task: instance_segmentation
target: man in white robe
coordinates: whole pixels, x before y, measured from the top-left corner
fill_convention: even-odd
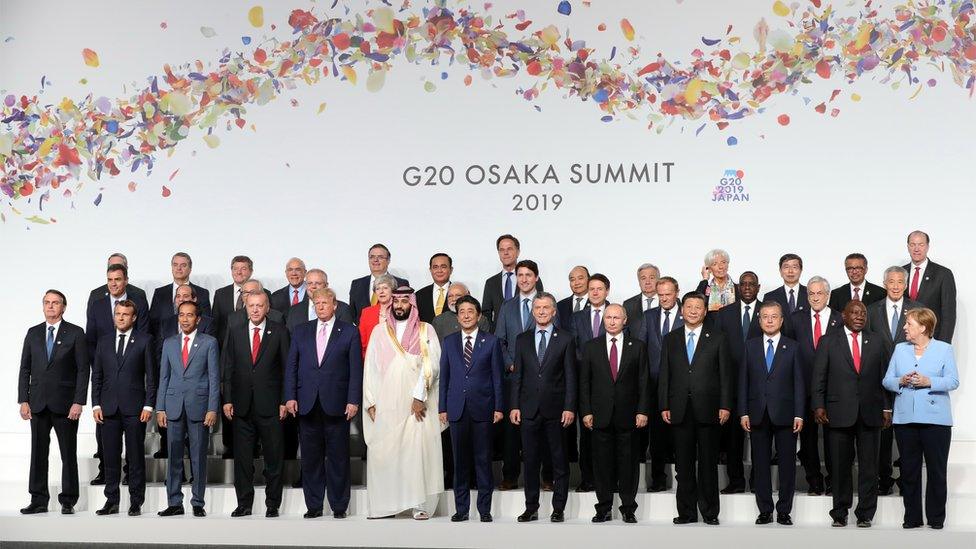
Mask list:
[[[412,509],[414,519],[425,520],[433,514],[440,494],[444,490],[442,452],[438,404],[440,349],[438,338],[432,326],[420,321],[413,289],[402,287],[394,291],[390,310],[371,333],[364,363],[363,404],[367,411],[364,421],[364,437],[369,451],[366,470],[368,518],[388,517]]]

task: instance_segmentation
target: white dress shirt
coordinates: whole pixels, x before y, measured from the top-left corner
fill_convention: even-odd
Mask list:
[[[528,306],[530,319],[532,319],[533,302],[537,292],[534,288],[529,294],[517,293],[519,302],[518,307],[519,312],[523,327],[525,324],[527,319],[522,316],[524,312],[524,300],[527,299],[529,300]]]
[[[924,279],[925,281],[924,275],[929,261],[927,258],[917,265],[912,262],[909,269],[908,276],[906,292],[910,291],[912,281],[914,277],[915,272],[915,268],[919,268],[919,281],[918,288],[921,289]]]
[[[897,325],[891,325],[891,317],[897,312],[899,319],[904,311],[904,295],[899,301],[895,302],[888,298],[885,299],[886,305],[886,320],[889,329],[889,333],[897,327]]]
[[[619,363],[622,352],[623,345],[624,339],[624,332],[619,333],[614,335],[607,333],[605,338],[606,348],[608,360],[609,360],[611,349],[612,343],[611,339],[616,339],[617,350],[618,358],[618,371],[619,369]]]
[[[185,337],[189,337],[189,341],[187,342],[187,346],[188,350],[192,348],[194,343],[195,337],[197,334],[198,330],[194,328],[194,331],[188,334],[184,334],[181,330],[179,336],[179,347],[181,352],[183,346]]]
[[[122,351],[123,355],[130,342],[130,339],[133,333],[133,329],[131,328],[127,332],[123,332],[116,330],[115,338],[116,344],[116,350],[117,348],[117,343],[120,336],[125,335],[125,339],[123,341],[123,347]],[[153,408],[152,406],[144,406],[143,410],[147,411],[152,412]],[[92,407],[92,411],[101,409],[101,405],[95,405]],[[126,299],[123,297],[118,300]]]
[[[54,327],[53,337],[55,341],[57,340],[63,319],[51,324],[46,322],[44,335],[45,345],[47,340],[48,332],[48,328],[52,326]]]
[[[603,313],[605,308],[608,303],[604,302],[599,308],[591,304],[590,305],[590,321],[589,323],[592,328],[593,322],[594,324],[595,317],[599,315],[599,322],[601,326],[603,322]]]
[[[109,304],[112,317],[114,320],[115,307],[118,302],[128,299],[127,292],[123,292],[121,296],[117,297],[113,296],[109,293]]]
[[[740,319],[747,314],[745,308],[749,307],[748,314],[750,325],[755,315],[758,302],[755,300],[751,303],[740,302]]]
[[[253,337],[255,327],[260,331],[258,333],[259,343],[263,341],[264,330],[265,330],[267,320],[265,319],[258,325],[253,324],[253,322],[248,322],[249,327],[248,332],[249,347],[253,355],[254,348],[253,347]]]
[[[649,296],[642,293],[641,297],[642,307],[642,311],[645,312],[655,307],[659,306],[659,300],[656,294]]]
[[[697,328],[691,329],[685,326],[684,331],[684,345],[686,349],[687,347],[689,334],[694,333],[695,335],[693,342],[694,351],[696,351],[700,340],[701,335],[702,325],[699,325]]]
[[[850,289],[851,299],[864,300],[864,292],[866,284],[866,281],[862,281],[861,285],[855,285],[851,282]],[[855,287],[859,291],[855,294]]]
[[[479,332],[477,325],[476,325],[472,332],[469,334],[461,330],[461,343],[462,357],[466,341],[468,341],[468,337],[470,337],[471,344],[473,349],[476,343]]]
[[[845,333],[848,346],[853,358],[853,343],[854,337],[852,337],[853,332],[845,326]],[[856,338],[858,346],[859,351],[859,355],[863,356],[863,331],[861,332],[857,332]]]
[[[822,311],[819,311],[821,328],[821,336],[826,334],[831,314],[831,310],[829,307],[825,307]],[[810,318],[811,334],[815,333],[816,318],[815,316],[818,312],[810,308]]]
[[[668,318],[670,328],[673,330],[675,326],[675,322],[679,314],[680,310],[678,306],[673,306],[670,310],[670,315]],[[660,310],[658,331],[659,333],[663,330],[666,317],[665,312],[667,311],[663,308]]]

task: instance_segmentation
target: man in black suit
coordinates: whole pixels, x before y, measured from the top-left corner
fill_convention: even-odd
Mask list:
[[[210,291],[189,281],[192,270],[192,260],[188,253],[178,252],[171,258],[171,271],[174,282],[155,288],[150,307],[150,331],[154,334],[159,334],[159,327],[162,321],[170,317],[175,317],[177,312],[176,293],[179,286],[183,284],[189,284],[194,290],[201,315],[206,316],[211,316]]]
[[[808,301],[807,294],[807,288],[800,283],[803,267],[802,257],[792,253],[782,255],[779,261],[779,268],[784,284],[778,288],[765,294],[763,302],[772,300],[780,303],[787,318],[797,311],[806,309]],[[788,332],[791,328],[787,325],[784,329]]]
[[[297,257],[293,257],[286,262],[285,274],[288,284],[272,293],[271,298],[271,309],[276,310],[286,316],[291,306],[297,305],[305,299],[307,292],[307,287],[305,281],[307,270],[304,261]]]
[[[266,517],[277,517],[282,494],[283,433],[281,423],[286,414],[283,386],[284,372],[289,350],[289,334],[283,323],[269,320],[270,300],[264,292],[259,291],[247,294],[245,304],[248,321],[246,327],[235,326],[228,331],[221,355],[222,365],[223,414],[232,425],[238,443],[234,459],[234,484],[238,504],[231,517],[239,517],[251,514],[254,497],[254,448],[259,439],[263,448],[265,489]]]
[[[935,339],[951,343],[956,323],[956,287],[953,272],[949,269],[928,259],[929,235],[922,231],[914,231],[908,235],[908,249],[912,262],[903,266],[909,274],[909,298],[933,310],[937,318],[937,325],[934,335]]]
[[[640,289],[640,293],[629,298],[622,303],[626,312],[628,320],[627,330],[629,335],[639,339],[644,335],[644,312],[659,306],[659,299],[657,295],[657,283],[660,278],[660,271],[658,267],[650,263],[644,263],[638,267],[637,274]]]
[[[135,303],[130,300],[121,300],[115,306],[115,332],[106,334],[98,339],[92,367],[92,393],[93,417],[101,429],[100,439],[105,471],[105,490],[106,502],[103,508],[96,511],[97,515],[117,514],[119,510],[123,439],[125,443],[130,502],[128,516],[139,516],[145,497],[145,436],[146,424],[152,417],[156,396],[156,367],[152,337],[135,329],[139,313]]]
[[[793,330],[785,335],[796,341],[799,348],[798,354],[806,393],[804,421],[804,427],[800,434],[800,448],[798,456],[804,469],[808,488],[808,495],[831,495],[831,456],[829,450],[828,426],[816,423],[810,404],[815,354],[823,337],[838,332],[842,332],[844,324],[840,313],[828,307],[828,299],[831,294],[829,282],[820,276],[814,276],[807,282],[808,308],[794,313],[791,323]],[[824,465],[826,469],[826,480],[822,474],[819,444],[821,428],[823,432],[824,446]]]
[[[62,292],[52,289],[44,293],[43,302],[44,322],[29,329],[25,337],[19,373],[18,396],[21,419],[31,421],[31,460],[29,486],[32,502],[20,511],[24,514],[46,513],[50,497],[48,489],[48,457],[50,442],[50,430],[54,428],[58,441],[62,464],[61,494],[57,495],[63,514],[72,514],[79,495],[77,455],[77,438],[78,420],[87,399],[90,366],[84,330],[63,320],[67,300]]]
[[[233,258],[231,264],[232,284],[219,288],[214,292],[213,305],[213,319],[215,323],[215,330],[218,343],[222,345],[226,334],[228,318],[232,313],[244,309],[244,303],[243,284],[253,276],[253,262],[248,256],[238,255]]]
[[[133,285],[127,285],[127,292],[133,301],[139,300],[148,303],[148,299],[144,290]],[[89,305],[97,299],[108,295],[108,287],[106,283],[90,291],[88,302]],[[127,257],[124,254],[116,252],[109,256],[107,261],[107,265],[117,264],[121,264],[128,269]],[[149,320],[148,316],[144,320],[147,324]]]
[[[316,267],[307,271],[305,278],[306,293],[304,298],[296,305],[288,309],[286,317],[286,323],[290,332],[297,326],[317,318],[315,309],[311,296],[316,290],[329,288],[328,277],[325,271]],[[346,302],[337,300],[335,314],[338,320],[354,325],[358,324],[358,317],[354,319],[352,309]],[[294,457],[289,457],[286,449],[286,459],[294,459]]]
[[[873,333],[864,331],[867,319],[867,310],[862,302],[852,301],[843,309],[844,330],[824,337],[816,354],[813,375],[812,405],[817,423],[830,426],[828,433],[833,473],[833,507],[830,513],[835,527],[846,527],[853,500],[853,480],[852,469],[856,449],[858,473],[858,502],[855,512],[858,527],[870,527],[877,507],[878,485],[878,460],[881,429],[890,428],[892,420],[892,401],[890,395],[881,385],[888,366],[891,350],[884,340]]]
[[[726,339],[721,332],[703,325],[707,309],[707,300],[703,294],[693,292],[685,295],[682,301],[683,329],[675,330],[664,337],[662,344],[658,398],[662,419],[673,427],[677,474],[676,496],[678,516],[673,519],[674,524],[690,524],[698,521],[696,501],[705,523],[711,525],[719,525],[719,496],[717,462],[720,427],[729,419],[733,404],[732,366]]]
[[[586,306],[588,299],[588,285],[590,273],[587,267],[579,265],[572,268],[569,274],[569,286],[571,291],[571,295],[561,300],[557,304],[557,315],[563,319],[571,319],[574,314],[582,309]],[[572,325],[567,328],[573,329]]]
[[[417,291],[416,295],[419,315],[422,322],[432,323],[434,318],[446,310],[447,294],[451,284],[451,276],[453,272],[453,260],[447,253],[437,252],[429,259],[429,269],[433,282]]]
[[[725,335],[733,365],[733,383],[738,383],[740,374],[744,364],[745,342],[762,334],[759,322],[759,309],[761,305],[756,299],[760,290],[758,275],[751,271],[745,271],[740,276],[736,301],[714,313],[717,326]],[[744,462],[745,433],[739,421],[728,421],[722,428],[722,440],[720,446],[726,453],[727,474],[730,483],[720,492],[724,494],[743,493],[746,487],[744,471]],[[734,399],[738,397],[740,389],[736,388],[733,392]],[[735,403],[739,406],[745,403]]]
[[[555,326],[556,300],[550,293],[538,292],[532,302],[533,328],[516,336],[514,371],[512,375],[510,403],[510,419],[513,425],[520,426],[524,459],[526,509],[518,518],[518,523],[538,520],[540,475],[543,447],[547,446],[552,460],[554,488],[550,521],[563,522],[568,493],[569,474],[563,430],[574,423],[577,398],[577,359],[574,341],[571,333]]]
[[[771,451],[774,441],[777,453],[783,457],[778,464],[779,482],[776,521],[782,525],[793,525],[790,515],[792,510],[795,482],[795,453],[797,436],[803,427],[805,391],[796,342],[782,335],[783,316],[782,307],[775,302],[761,304],[759,312],[762,334],[746,341],[743,361],[740,367],[738,384],[737,413],[742,429],[750,433],[753,468],[753,481],[759,513],[755,523],[761,525],[771,523],[773,509],[771,470]]]
[[[387,274],[391,257],[390,250],[383,243],[378,243],[371,246],[368,252],[368,261],[370,274],[352,281],[350,291],[349,304],[352,308],[352,314],[354,319],[357,324],[362,310],[376,303],[376,295],[372,290],[377,277]],[[409,286],[409,280],[394,276],[398,287]]]
[[[597,498],[596,513],[591,522],[606,522],[612,519],[613,491],[619,492],[621,502],[620,510],[625,523],[636,523],[636,496],[640,462],[643,452],[636,430],[647,427],[650,403],[646,348],[645,342],[622,333],[627,319],[625,309],[619,305],[607,305],[604,316],[605,336],[592,339],[585,344],[580,364],[579,395],[579,407],[584,426],[592,432],[592,446]]]
[[[871,304],[884,299],[885,293],[884,289],[865,280],[868,267],[867,257],[860,253],[851,253],[845,259],[845,271],[850,283],[835,289],[831,292],[829,305],[832,310],[839,311],[843,310],[847,303],[852,300],[859,300],[864,302],[869,308]]]
[[[498,316],[502,303],[518,294],[516,275],[516,266],[519,260],[520,250],[520,241],[511,234],[503,234],[496,239],[496,248],[502,267],[502,271],[488,278],[485,282],[482,303],[483,313],[487,318],[493,329],[497,330]],[[544,288],[541,279],[536,280],[536,291],[541,292]]]

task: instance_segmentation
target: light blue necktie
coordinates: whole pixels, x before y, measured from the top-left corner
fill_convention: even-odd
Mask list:
[[[530,324],[531,314],[529,307],[529,298],[523,298],[522,318],[523,322],[523,329],[526,330],[528,329]]]
[[[695,334],[694,332],[689,332],[688,337],[688,341],[686,347],[687,355],[689,364],[691,364],[693,359],[695,348],[694,340]]]
[[[541,366],[547,349],[546,334],[546,330],[539,330],[540,337],[540,341],[538,347],[538,359]]]
[[[55,326],[48,326],[48,333],[46,341],[46,347],[47,357],[49,361],[53,353],[54,341],[54,334]]]
[[[773,364],[774,354],[773,339],[768,339],[768,342],[765,357],[766,368],[768,373],[770,372]]]
[[[897,327],[899,318],[898,315],[898,309],[896,304],[893,308],[893,312],[890,323],[890,328],[892,340],[896,340]]]
[[[503,296],[505,300],[511,299],[513,297],[512,272],[505,272],[505,278],[506,276],[504,287],[504,296]]]

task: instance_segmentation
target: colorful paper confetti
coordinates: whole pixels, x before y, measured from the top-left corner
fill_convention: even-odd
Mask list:
[[[94,51],[85,47],[82,52],[83,59],[85,64],[90,67],[96,68],[100,65],[98,54]]]

